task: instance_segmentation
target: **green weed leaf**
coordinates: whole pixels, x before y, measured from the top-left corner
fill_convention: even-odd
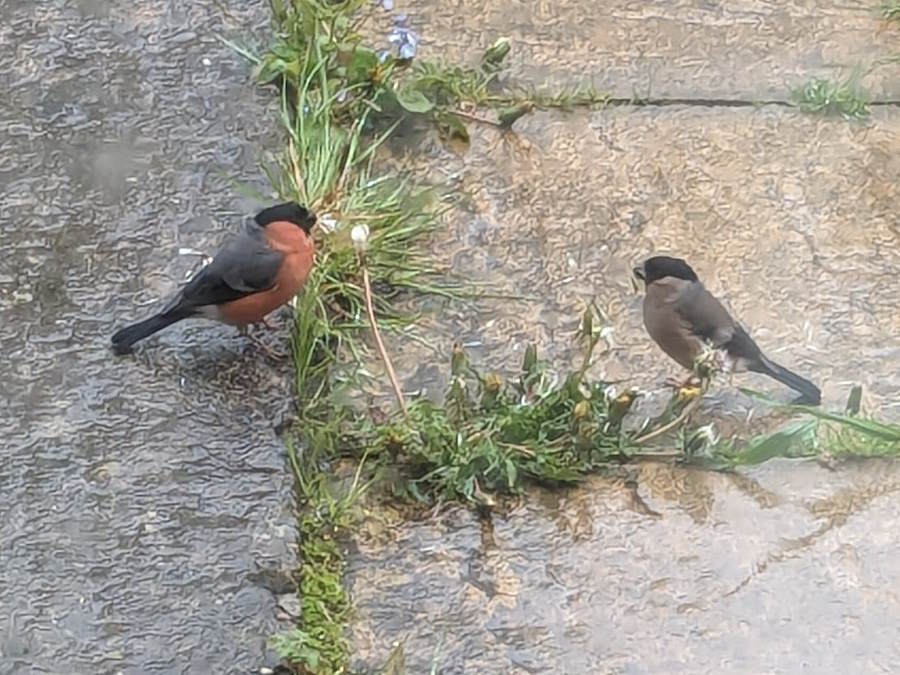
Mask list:
[[[378,66],[378,57],[374,50],[363,47],[356,47],[350,55],[346,71],[347,83],[351,85],[371,80],[372,74]]]
[[[813,419],[790,425],[790,426],[770,434],[756,438],[744,449],[733,458],[737,465],[754,465],[762,463],[776,457],[791,457],[799,453],[795,452],[814,442],[814,436],[817,425]]]
[[[434,107],[434,103],[424,94],[416,89],[408,87],[397,91],[397,100],[402,107],[409,112],[419,114],[423,114],[431,111]]]
[[[467,144],[471,141],[467,128],[458,115],[448,112],[440,112],[437,117],[439,129],[443,137],[452,140],[457,140]]]

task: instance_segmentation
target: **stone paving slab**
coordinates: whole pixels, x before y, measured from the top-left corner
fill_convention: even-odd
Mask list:
[[[523,503],[487,526],[472,512],[454,506],[435,518],[401,522],[396,515],[384,511],[361,525],[349,568],[350,588],[356,609],[351,635],[357,662],[365,673],[384,660],[392,645],[403,641],[408,673],[469,674],[712,674],[891,673],[899,656],[894,619],[900,611],[898,543],[893,533],[900,513],[900,475],[895,464],[857,464],[837,473],[812,465],[777,460],[744,476],[694,471],[650,464],[640,467],[633,490],[609,478],[594,478],[573,491],[532,491]]]
[[[392,338],[392,351],[412,386],[440,387],[434,376],[447,368],[445,360],[454,339],[470,343],[473,361],[516,369],[524,343],[534,340],[559,368],[578,355],[573,339],[584,304],[594,298],[611,318],[613,350],[598,363],[596,375],[660,391],[662,379],[681,371],[644,334],[639,295],[631,288],[630,267],[653,252],[666,252],[685,257],[746,326],[769,356],[820,383],[827,404],[842,407],[852,382],[864,383],[869,401],[894,419],[900,415],[896,393],[900,388],[900,279],[900,232],[895,206],[900,202],[900,111],[881,111],[868,127],[773,107],[743,109],[680,107],[659,109],[609,109],[593,113],[544,113],[524,118],[513,136],[488,128],[476,128],[470,153],[429,158],[435,180],[454,176],[465,196],[434,244],[435,257],[462,278],[478,280],[494,291],[530,299],[485,300],[470,304],[448,304],[418,327],[436,349],[433,353],[407,340]],[[762,376],[746,374],[735,381],[789,400],[788,390]]]
[[[786,99],[790,90],[811,76],[845,77],[859,66],[864,83],[876,98],[900,100],[900,64],[875,65],[886,57],[897,54],[900,41],[900,26],[882,22],[877,0],[737,0],[731,3],[712,0],[617,0],[597,2],[578,0],[458,0],[446,1],[416,0],[398,3],[424,35],[424,54],[444,57],[450,62],[473,62],[499,35],[511,37],[514,47],[509,57],[515,79],[533,83],[553,85],[591,83],[620,97],[718,98],[751,100]]]

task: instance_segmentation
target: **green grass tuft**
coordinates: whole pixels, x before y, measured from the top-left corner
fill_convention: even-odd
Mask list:
[[[305,78],[294,86],[281,82],[281,118],[288,135],[288,148],[268,175],[280,194],[306,203],[336,228],[317,237],[317,262],[302,296],[297,301],[294,347],[298,397],[315,404],[328,369],[337,361],[342,347],[356,355],[358,334],[365,327],[363,294],[358,257],[349,236],[353,225],[365,223],[370,230],[367,260],[373,284],[388,291],[379,295],[376,310],[385,326],[395,326],[409,319],[396,310],[390,299],[403,291],[457,297],[463,289],[449,282],[416,247],[436,229],[443,206],[439,192],[433,188],[417,186],[397,176],[376,174],[373,161],[394,127],[372,135],[370,121],[372,110],[366,108],[348,129],[340,123],[336,110],[336,86],[327,74],[328,53],[315,43],[308,47],[310,59],[319,65],[304,71]]]
[[[793,90],[791,95],[793,103],[802,110],[806,112],[828,115],[837,115],[850,119],[866,119],[869,115],[869,97],[860,87],[856,75],[842,81],[831,81],[819,78],[813,78],[803,85]]]
[[[900,22],[900,0],[885,0],[882,6],[882,17],[889,22]]]

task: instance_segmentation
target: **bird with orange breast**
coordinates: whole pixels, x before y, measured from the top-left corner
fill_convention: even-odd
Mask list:
[[[118,354],[128,353],[135,343],[183,319],[204,318],[235,326],[245,335],[249,324],[263,321],[268,314],[291,300],[302,288],[314,264],[315,247],[310,232],[316,221],[315,214],[295,202],[287,202],[260,211],[245,230],[227,242],[207,265],[203,268],[155,315],[117,331],[111,338],[112,348]]]

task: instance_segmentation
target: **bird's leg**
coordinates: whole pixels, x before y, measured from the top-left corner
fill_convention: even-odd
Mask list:
[[[668,377],[664,382],[665,386],[678,390],[688,387],[692,384],[701,382],[693,372],[687,378],[683,380],[673,377]]]
[[[267,344],[258,337],[250,333],[248,325],[238,326],[238,330],[241,335],[247,338],[258,347],[271,357],[277,360],[286,358],[287,354],[276,350]]]
[[[682,385],[681,381],[678,380],[678,378],[671,376],[665,378],[664,383],[663,381],[664,386],[673,389],[679,389]]]
[[[277,325],[270,319],[266,315],[258,322],[264,325],[267,329],[272,330],[277,329]]]

